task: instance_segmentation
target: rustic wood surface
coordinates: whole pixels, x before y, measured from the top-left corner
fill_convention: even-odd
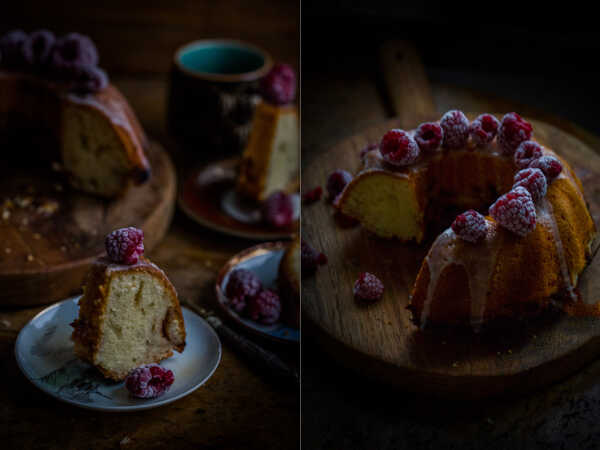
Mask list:
[[[113,414],[81,410],[54,400],[34,387],[19,372],[13,354],[14,341],[20,328],[44,307],[20,308],[0,306],[1,389],[0,434],[3,448],[47,448],[76,449],[85,448],[266,449],[299,448],[299,392],[276,385],[224,344],[220,366],[208,382],[192,394],[170,405],[153,410],[124,414]],[[29,30],[43,27],[62,32],[78,30],[91,35],[98,43],[102,66],[107,69],[112,81],[127,97],[146,131],[169,151],[180,178],[183,171],[200,163],[194,155],[184,153],[173,144],[166,131],[166,109],[168,74],[174,49],[191,40],[212,37],[229,37],[247,40],[267,48],[276,60],[287,61],[298,67],[299,43],[299,15],[297,2],[261,1],[249,3],[237,0],[196,2],[187,0],[84,3],[70,0],[56,4],[30,0],[9,6],[11,12],[0,16],[0,32],[19,27]],[[176,209],[171,225],[166,236],[147,256],[164,269],[181,297],[188,301],[217,311],[214,282],[217,272],[230,257],[257,242],[234,238],[202,228]],[[272,344],[251,338],[297,368],[299,356],[297,347]],[[229,323],[234,330],[241,331],[235,324]]]

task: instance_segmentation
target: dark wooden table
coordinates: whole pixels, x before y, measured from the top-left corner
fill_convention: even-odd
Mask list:
[[[290,449],[299,447],[299,391],[275,385],[252,368],[225,344],[219,367],[207,383],[192,394],[172,404],[152,410],[125,414],[105,413],[83,410],[57,401],[32,386],[18,370],[14,356],[14,342],[21,327],[42,308],[0,309],[0,448],[157,448],[232,449]],[[249,40],[267,48],[277,60],[286,60],[298,67],[299,43],[297,2],[241,1],[199,2],[181,0],[167,3],[155,1],[123,3],[115,1],[97,3],[65,2],[62,8],[40,1],[26,1],[16,6],[14,15],[0,17],[0,33],[19,26],[27,30],[44,27],[62,32],[77,30],[91,35],[98,42],[102,66],[107,68],[112,80],[129,100],[148,134],[159,141],[170,151],[179,169],[193,162],[194,158],[181,154],[168,137],[165,125],[168,71],[175,48],[188,41],[205,37],[229,37]],[[148,256],[165,270],[181,297],[200,305],[210,307],[214,305],[214,281],[216,273],[232,255],[256,243],[226,236],[210,231],[194,223],[177,210],[167,236]],[[258,342],[297,367],[299,355],[298,347]]]

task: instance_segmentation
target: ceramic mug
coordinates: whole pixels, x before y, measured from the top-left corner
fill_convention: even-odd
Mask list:
[[[184,148],[189,149],[204,159],[211,159],[239,152],[243,149],[249,133],[255,105],[259,102],[258,87],[259,80],[268,73],[273,64],[272,59],[266,51],[254,45],[239,41],[223,39],[206,39],[192,42],[181,47],[175,53],[171,73],[168,107],[168,122],[169,132]]]

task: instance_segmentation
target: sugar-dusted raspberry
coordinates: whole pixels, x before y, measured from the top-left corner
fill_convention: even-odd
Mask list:
[[[467,143],[469,132],[469,121],[462,111],[456,110],[450,110],[444,114],[440,121],[441,128],[443,129],[443,136],[442,147],[449,149],[456,149],[464,147]]]
[[[169,390],[174,381],[174,375],[172,371],[164,368],[157,364],[148,364],[134,369],[127,377],[125,381],[126,387],[134,397],[143,398],[154,398],[160,396]]]
[[[497,133],[500,123],[496,117],[490,114],[481,114],[469,125],[469,133],[476,146],[480,147],[484,146],[493,140]]]
[[[144,252],[144,247],[143,242],[144,234],[142,230],[134,227],[129,227],[114,230],[105,237],[105,246],[108,256],[113,262],[131,265],[137,263],[139,258]]]
[[[483,239],[486,235],[487,229],[487,223],[483,215],[473,210],[469,210],[457,216],[451,226],[452,230],[456,233],[457,236],[464,240],[472,243],[476,243]]]
[[[311,275],[315,273],[319,265],[327,264],[327,257],[322,253],[313,248],[313,247],[303,240],[301,242],[301,267],[302,277]]]
[[[379,144],[377,143],[371,143],[362,148],[359,155],[361,159],[362,160],[365,155],[369,152],[378,148]]]
[[[279,296],[274,291],[267,289],[261,291],[258,295],[250,299],[247,306],[246,313],[251,320],[265,324],[272,324],[278,321],[281,313],[281,304]]]
[[[69,86],[70,91],[80,94],[84,94],[97,92],[105,88],[108,84],[108,77],[104,71],[98,67],[89,65],[73,64],[70,69]]]
[[[374,302],[378,300],[382,297],[384,290],[384,284],[373,274],[366,272],[361,272],[354,284],[353,291],[355,299],[367,302]]]
[[[530,163],[534,160],[541,157],[543,155],[542,148],[538,143],[534,141],[529,140],[521,143],[515,152],[514,157],[514,161],[518,168],[523,169],[529,167]]]
[[[53,50],[56,39],[54,33],[48,30],[42,29],[33,32],[23,44],[23,55],[26,62],[31,66],[39,68],[45,65],[48,61]]]
[[[326,186],[329,196],[330,200],[334,200],[343,190],[347,184],[351,182],[353,177],[349,172],[341,169],[337,169],[329,175]]]
[[[257,295],[262,289],[262,283],[256,274],[248,269],[234,269],[230,275],[225,289],[227,298],[229,301],[229,306],[236,311],[239,312],[243,311],[246,307],[249,300]]]
[[[535,228],[536,224],[536,213],[534,203],[530,193],[523,186],[518,186],[496,200],[494,204],[490,206],[489,213],[501,226],[520,236],[525,236]]]
[[[76,33],[69,33],[56,41],[51,57],[51,63],[61,76],[68,77],[75,65],[85,65],[94,66],[98,64],[99,56],[95,45],[89,37]]]
[[[533,129],[531,124],[525,120],[518,114],[513,112],[512,112],[505,115],[502,120],[498,133],[498,142],[504,154],[508,155],[512,155],[523,141],[527,141],[531,138]]]
[[[534,202],[536,202],[546,195],[547,187],[547,182],[546,178],[541,170],[536,168],[527,168],[521,170],[515,175],[513,189],[518,186],[521,186],[528,190],[531,195]]]
[[[323,190],[320,185],[308,191],[303,194],[303,203],[306,204],[310,204],[320,200],[323,192]]]
[[[291,196],[282,191],[276,191],[269,196],[264,203],[262,209],[262,216],[265,222],[271,226],[276,228],[280,228],[288,226],[293,222],[294,216],[294,205]]]
[[[434,122],[421,123],[415,132],[415,136],[414,138],[419,148],[423,152],[429,152],[437,149],[442,141],[443,135],[443,131],[441,126]]]
[[[25,61],[23,53],[23,47],[29,36],[23,30],[14,30],[7,33],[0,38],[0,53],[2,56],[2,66],[11,69],[21,68],[24,65]]]
[[[293,102],[295,98],[296,88],[296,75],[294,70],[290,65],[281,63],[275,65],[265,77],[263,77],[260,83],[260,92],[264,99],[269,102],[277,105],[281,105]]]
[[[538,168],[543,172],[546,177],[548,184],[549,184],[560,174],[563,169],[562,163],[556,157],[549,155],[545,155],[532,161],[529,165],[530,168]]]
[[[383,136],[380,146],[380,151],[384,160],[391,164],[398,166],[404,166],[409,165],[415,162],[419,155],[419,148],[413,137],[403,130],[397,129],[392,129]]]

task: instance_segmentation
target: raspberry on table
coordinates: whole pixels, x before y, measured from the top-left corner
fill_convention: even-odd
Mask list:
[[[316,271],[319,265],[323,265],[327,263],[327,259],[326,255],[314,249],[313,247],[303,240],[301,240],[301,271],[302,277],[307,276],[313,275]]]
[[[290,65],[281,63],[275,65],[266,76],[261,79],[260,84],[260,90],[261,94],[265,100],[276,105],[283,105],[293,102],[295,98],[296,88],[296,75],[294,70]]]
[[[489,213],[501,226],[520,236],[525,236],[535,228],[536,224],[536,215],[535,206],[531,195],[528,190],[521,186],[520,185],[498,198],[494,204],[490,206]]]
[[[378,148],[379,144],[377,143],[371,143],[362,148],[359,155],[360,155],[360,159],[361,159],[369,152]]]
[[[503,118],[498,131],[498,142],[504,154],[508,155],[512,155],[523,141],[530,140],[533,130],[532,125],[515,112],[512,112],[505,115]]]
[[[469,125],[469,133],[476,146],[481,147],[492,141],[497,134],[500,123],[496,117],[490,114],[481,114]]]
[[[442,147],[449,149],[458,149],[464,147],[467,142],[469,134],[469,121],[463,112],[458,110],[450,110],[444,114],[440,121],[440,125],[443,131],[443,136]]]
[[[528,190],[531,195],[534,202],[536,202],[546,195],[547,187],[547,181],[545,176],[541,170],[536,168],[527,168],[522,170],[521,170],[515,175],[513,188],[521,186]]]
[[[54,33],[48,30],[42,29],[33,32],[24,43],[22,50],[24,59],[30,66],[41,67],[47,63],[53,50],[56,39]]]
[[[437,149],[442,141],[443,135],[443,131],[441,126],[434,122],[421,123],[415,132],[415,136],[414,138],[420,150],[424,152],[430,152]]]
[[[23,53],[23,47],[29,36],[23,30],[13,30],[3,35],[0,39],[0,53],[2,56],[1,62],[3,67],[13,69],[22,67],[24,65],[25,61]]]
[[[271,226],[276,228],[280,228],[288,226],[294,221],[294,205],[291,196],[281,190],[274,192],[267,198],[262,207],[262,216],[265,222]]]
[[[174,375],[172,371],[164,368],[157,364],[148,364],[134,369],[127,377],[125,381],[125,385],[128,390],[134,397],[143,398],[154,398],[160,396],[169,390],[174,381]]]
[[[406,131],[398,129],[392,129],[383,136],[380,146],[380,151],[384,160],[393,165],[400,166],[410,165],[416,161],[419,155],[419,148],[413,137],[410,136]]]
[[[246,307],[249,300],[259,294],[262,289],[262,283],[256,274],[248,269],[234,269],[230,274],[225,291],[231,308],[238,312],[243,311]]]
[[[341,169],[337,169],[329,175],[327,181],[326,186],[329,196],[330,200],[334,200],[344,189],[348,183],[352,182],[353,176],[349,172]]]
[[[532,161],[539,158],[543,155],[542,148],[538,143],[534,141],[529,140],[521,143],[518,147],[514,155],[514,159],[515,163],[519,169],[524,169],[528,167]]]
[[[486,236],[487,230],[487,223],[483,215],[473,210],[469,210],[457,216],[451,226],[452,229],[459,238],[472,243],[476,243],[482,240]]]
[[[134,227],[128,227],[115,230],[108,234],[105,239],[105,246],[107,254],[111,261],[129,265],[136,264],[144,252],[144,247],[143,242],[144,234],[142,230]]]
[[[97,92],[105,88],[108,84],[108,76],[103,70],[98,67],[89,65],[74,64],[71,68],[70,85],[69,90],[80,94],[84,94]]]
[[[310,190],[303,195],[303,200],[304,204],[310,204],[316,202],[320,200],[323,192],[323,190],[320,185],[315,188]]]
[[[92,40],[87,36],[76,33],[69,33],[56,41],[51,57],[51,62],[54,68],[63,76],[68,76],[75,65],[79,65],[97,66],[99,59],[98,52],[96,47]]]
[[[373,274],[366,272],[361,272],[354,285],[353,290],[355,299],[367,302],[374,302],[378,300],[382,297],[384,290],[384,284]]]
[[[546,177],[548,184],[549,184],[560,174],[563,169],[562,163],[556,157],[549,155],[545,155],[533,160],[529,165],[530,168],[538,168],[543,172]]]
[[[272,324],[278,321],[281,313],[281,304],[279,296],[273,290],[265,289],[249,301],[247,306],[246,313],[251,320],[265,324]]]

